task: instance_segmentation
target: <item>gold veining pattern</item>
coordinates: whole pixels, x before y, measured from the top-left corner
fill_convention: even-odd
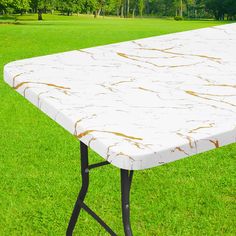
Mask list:
[[[9,85],[71,133],[115,166],[125,169],[143,169],[160,165],[202,152],[236,142],[236,41],[236,24],[229,24],[220,26],[174,34],[137,40],[116,44],[78,50],[13,62],[4,66],[4,78]]]
[[[113,131],[97,130],[87,130],[81,133],[76,135],[79,139],[90,134],[91,133],[95,132],[106,133],[112,134],[122,137],[130,139],[138,140],[142,140],[142,138],[130,136],[122,133]]]

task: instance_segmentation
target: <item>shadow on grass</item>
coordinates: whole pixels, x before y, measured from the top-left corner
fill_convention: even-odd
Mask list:
[[[16,20],[16,16],[12,15],[0,15],[0,20]]]
[[[17,19],[15,15],[0,15],[0,25],[3,24],[18,24]]]

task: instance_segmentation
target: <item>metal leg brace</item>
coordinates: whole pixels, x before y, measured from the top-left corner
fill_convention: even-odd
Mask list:
[[[76,201],[68,226],[66,233],[67,236],[72,236],[74,228],[78,219],[81,209],[82,208],[94,218],[111,236],[117,236],[106,223],[95,213],[84,203],[84,200],[88,190],[89,182],[89,170],[105,165],[110,164],[110,163],[106,161],[99,163],[89,165],[88,160],[88,147],[80,141],[81,159],[81,168],[82,182],[82,186]],[[121,169],[121,191],[122,211],[122,215],[124,228],[125,236],[132,236],[132,233],[130,223],[130,211],[129,198],[131,183],[132,181],[133,171],[130,171]]]

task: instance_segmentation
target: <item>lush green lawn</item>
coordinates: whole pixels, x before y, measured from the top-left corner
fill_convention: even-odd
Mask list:
[[[19,24],[0,24],[0,235],[64,235],[65,230],[81,183],[80,174],[79,143],[75,138],[19,95],[3,82],[3,65],[10,61],[29,57],[105,44],[139,38],[192,29],[220,24],[220,22],[208,21],[188,21],[178,22],[170,20],[144,19],[94,19],[90,17],[83,17],[45,16],[46,21],[40,22],[35,21],[36,16],[20,17]],[[134,235],[236,235],[236,187],[235,183],[236,151],[236,144],[219,149],[156,168],[135,173],[131,194],[131,217]],[[119,176],[119,170],[111,166],[107,166],[92,171],[90,189],[86,201],[118,234],[122,235]],[[90,216],[83,212],[77,226],[75,235],[102,235],[106,234]],[[100,161],[100,157],[91,151],[91,162]]]

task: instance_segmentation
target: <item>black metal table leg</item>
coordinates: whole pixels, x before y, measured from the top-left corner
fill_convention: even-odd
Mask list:
[[[82,188],[81,188],[74,207],[68,226],[66,233],[67,236],[72,236],[75,226],[81,210],[81,208],[84,210],[94,218],[111,236],[117,236],[115,232],[91,209],[84,203],[84,200],[88,190],[89,182],[89,172],[91,169],[106,165],[111,163],[106,161],[89,165],[88,160],[88,147],[84,143],[80,142],[81,162]],[[130,213],[129,198],[132,179],[133,171],[130,171],[121,169],[121,188],[122,214],[125,236],[132,236],[132,232],[130,224]]]
[[[80,211],[82,207],[81,202],[83,202],[85,198],[88,189],[89,183],[89,174],[88,155],[88,148],[84,143],[80,142],[81,161],[81,168],[82,182],[82,186],[80,191],[76,202],[74,208],[67,230],[66,234],[67,236],[71,236],[72,234],[79,215]]]
[[[130,205],[129,201],[130,191],[132,181],[133,171],[130,171],[130,174],[128,170],[121,169],[121,192],[122,210],[123,226],[124,228],[125,236],[133,236],[130,222]]]

